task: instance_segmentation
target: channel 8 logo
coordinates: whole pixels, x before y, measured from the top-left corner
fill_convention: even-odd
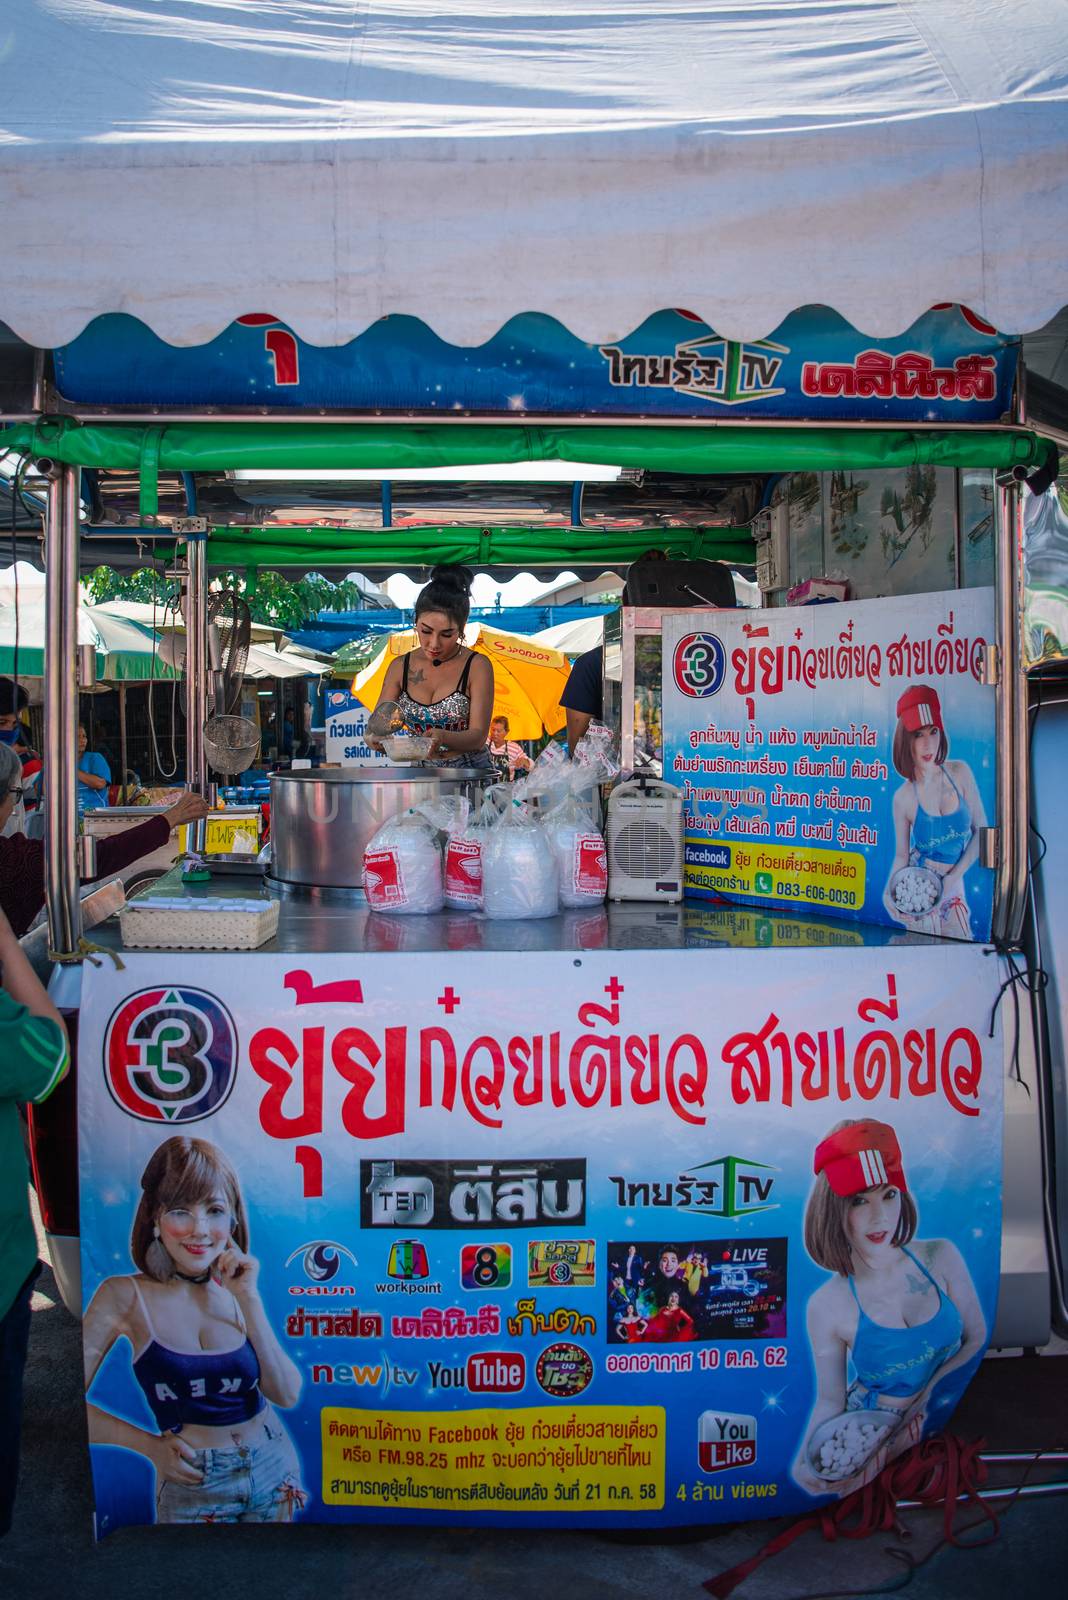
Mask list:
[[[510,1287],[512,1279],[512,1249],[508,1243],[463,1245],[461,1253],[461,1281],[463,1289],[472,1290],[504,1289]]]
[[[125,1113],[140,1120],[176,1124],[200,1120],[216,1112],[229,1096],[235,1080],[238,1054],[237,1032],[228,1009],[215,997],[196,988],[156,987],[131,994],[112,1015],[105,1034],[103,1054],[105,1079],[111,1096]]]
[[[676,645],[673,657],[673,674],[675,685],[683,695],[695,698],[706,698],[718,692],[724,681],[726,658],[723,644],[716,635],[704,632],[694,632],[683,636]]]

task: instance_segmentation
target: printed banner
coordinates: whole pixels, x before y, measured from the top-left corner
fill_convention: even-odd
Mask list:
[[[897,339],[870,339],[825,307],[794,311],[770,338],[741,343],[726,340],[690,312],[661,310],[616,345],[585,344],[552,318],[530,312],[513,318],[487,343],[475,348],[448,346],[422,321],[401,315],[380,320],[344,347],[308,345],[268,314],[243,317],[205,346],[171,347],[133,317],[115,313],[95,319],[76,340],[54,352],[57,386],[67,400],[84,404],[221,405],[392,411],[644,416],[915,420],[978,423],[998,420],[1009,409],[1019,344],[957,305],[930,310]]]
[[[363,766],[387,763],[387,759],[383,753],[374,749],[366,742],[366,726],[371,713],[348,689],[330,688],[324,694],[325,755],[327,762],[348,766]]]
[[[992,589],[971,590],[751,612],[700,612],[665,618],[663,641],[664,776],[683,788],[687,894],[799,908],[958,939],[986,939],[991,928],[993,872],[979,864],[980,830],[994,820],[995,693],[984,681],[994,626]]]
[[[133,953],[85,973],[79,1063],[81,1233],[90,1435],[98,1534],[129,1524],[242,1520],[613,1527],[683,1525],[801,1511],[845,1494],[924,1433],[945,1424],[985,1346],[995,1313],[1000,1263],[1001,1042],[987,1036],[999,964],[974,945],[937,948],[331,955],[168,954]]]

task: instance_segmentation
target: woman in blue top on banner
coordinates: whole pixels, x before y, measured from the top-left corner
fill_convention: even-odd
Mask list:
[[[818,1394],[792,1471],[796,1481],[811,1493],[844,1495],[876,1476],[887,1460],[921,1439],[932,1389],[948,1374],[979,1357],[987,1337],[986,1322],[968,1269],[957,1247],[947,1239],[917,1241],[918,1211],[908,1187],[895,1130],[887,1124],[868,1119],[839,1123],[817,1147],[814,1158],[815,1183],[805,1211],[804,1238],[810,1257],[835,1275],[812,1295],[807,1308],[807,1327],[815,1368]],[[904,1426],[855,1471],[829,1482],[813,1472],[809,1444],[820,1425],[845,1413],[855,1413],[858,1426],[847,1448],[858,1439],[866,1417],[875,1412],[900,1413]]]
[[[897,703],[897,722],[892,749],[893,765],[905,781],[894,795],[895,853],[883,899],[888,915],[911,931],[969,940],[973,937],[962,879],[979,855],[979,830],[987,825],[985,810],[972,772],[966,762],[948,759],[949,747],[938,695],[930,685],[915,685],[902,694]],[[940,901],[927,913],[905,911],[890,891],[890,881],[899,869],[910,865],[928,869],[942,878]]]
[[[226,1156],[208,1141],[175,1135],[157,1148],[146,1166],[131,1235],[131,1254],[139,1272],[105,1279],[94,1294],[83,1323],[87,1391],[109,1351],[121,1337],[131,1346],[134,1376],[158,1425],[154,1432],[90,1403],[88,1410],[90,1443],[122,1446],[141,1453],[155,1467],[157,1522],[290,1522],[306,1501],[296,1451],[274,1408],[296,1405],[303,1379],[269,1324],[257,1289],[258,1263],[248,1252],[248,1225],[238,1179]]]

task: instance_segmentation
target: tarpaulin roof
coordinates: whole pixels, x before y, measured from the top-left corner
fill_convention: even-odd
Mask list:
[[[313,344],[343,344],[386,313],[418,316],[453,344],[480,344],[520,310],[548,313],[587,341],[619,340],[661,307],[687,307],[731,339],[765,337],[799,304],[826,303],[871,335],[898,334],[935,301],[963,302],[1007,333],[1038,328],[1068,300],[1068,68],[1063,0],[473,0],[454,8],[397,0],[5,0],[0,45],[0,212],[6,241],[0,315],[21,337],[45,348],[65,343],[100,313],[129,311],[175,345],[207,342],[242,313],[269,312]]]

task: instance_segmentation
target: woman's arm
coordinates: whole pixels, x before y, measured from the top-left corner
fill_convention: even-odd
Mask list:
[[[947,901],[952,898],[954,889],[959,887],[966,872],[978,857],[980,842],[980,829],[988,825],[984,806],[973,775],[966,763],[953,763],[957,781],[972,817],[972,831],[970,840],[961,857],[943,877],[943,895]]]
[[[917,1247],[932,1274],[942,1279],[946,1292],[960,1314],[963,1322],[962,1342],[957,1352],[940,1367],[926,1386],[926,1394],[950,1372],[969,1363],[984,1346],[987,1336],[986,1321],[968,1268],[955,1244],[948,1240],[927,1241]]]
[[[834,1286],[832,1282],[817,1292],[809,1300],[806,1316],[806,1325],[814,1362],[817,1390],[815,1402],[792,1468],[793,1478],[812,1495],[831,1492],[830,1486],[816,1477],[809,1466],[808,1449],[811,1438],[820,1424],[846,1409],[846,1369],[847,1347],[839,1331],[835,1328],[830,1296]]]
[[[475,655],[472,661],[469,682],[470,708],[468,729],[462,731],[436,730],[437,753],[452,754],[482,750],[486,743],[492,713],[494,690],[494,677],[492,664],[485,656]]]
[[[88,788],[95,790],[107,789],[110,784],[110,777],[101,776],[90,770],[79,767],[77,771],[77,780]]]
[[[295,1405],[300,1398],[302,1377],[294,1362],[285,1354],[266,1316],[258,1290],[259,1263],[252,1256],[242,1253],[232,1242],[218,1258],[212,1270],[216,1280],[230,1291],[241,1310],[247,1334],[259,1361],[261,1372],[261,1390],[269,1400],[285,1409]]]
[[[301,1394],[302,1382],[300,1371],[282,1349],[272,1327],[267,1320],[262,1301],[257,1297],[242,1303],[248,1337],[256,1353],[261,1369],[261,1388],[266,1397],[280,1407],[288,1408],[297,1404]]]
[[[894,921],[907,925],[908,919],[895,904],[889,891],[889,885],[895,872],[907,864],[909,859],[909,839],[913,818],[910,813],[908,785],[904,783],[893,796],[893,816],[895,835],[895,852],[883,893],[883,904],[888,914]]]
[[[403,658],[398,657],[391,661],[386,672],[377,704],[381,705],[384,701],[395,701],[400,691],[403,672]],[[384,748],[380,738],[367,737],[367,743],[373,749],[381,752]]]
[[[575,710],[570,707],[564,707],[565,712],[566,734],[569,755],[574,756],[575,749],[588,730],[593,718],[592,713],[583,711]]]
[[[27,959],[4,913],[0,909],[0,965],[3,987],[12,998],[34,1016],[45,1018],[55,1023],[66,1037],[65,1025],[62,1018]]]
[[[157,1435],[137,1426],[93,1404],[87,1405],[89,1443],[118,1446],[140,1453],[153,1464],[160,1479],[198,1486],[203,1480],[203,1473],[192,1464],[195,1459],[194,1451],[175,1434]],[[129,1320],[133,1305],[133,1288],[129,1280],[112,1278],[101,1284],[93,1298],[83,1320],[83,1341],[85,1385],[87,1394],[106,1355],[121,1336],[133,1344]]]

